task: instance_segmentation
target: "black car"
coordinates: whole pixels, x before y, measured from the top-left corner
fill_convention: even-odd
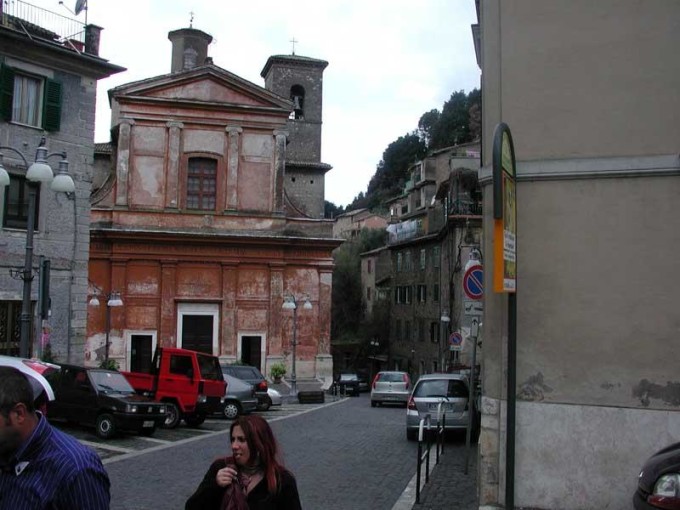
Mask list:
[[[267,411],[270,407],[272,403],[270,398],[267,393],[268,387],[268,383],[258,368],[248,365],[232,365],[221,365],[223,374],[226,374],[249,383],[254,386],[258,402],[257,407],[257,411]]]
[[[675,443],[661,450],[650,457],[643,466],[638,478],[638,486],[633,498],[633,502],[635,510],[680,509],[680,443]]]
[[[55,392],[55,400],[48,402],[48,417],[50,421],[61,420],[95,427],[96,436],[105,439],[111,438],[119,431],[136,432],[146,436],[152,435],[165,420],[166,406],[136,393],[125,377],[117,371],[68,365],[61,365],[59,370],[47,375],[47,379]]]
[[[359,376],[355,373],[344,373],[340,374],[335,384],[336,384],[338,394],[345,395],[359,396],[360,392],[360,381]]]

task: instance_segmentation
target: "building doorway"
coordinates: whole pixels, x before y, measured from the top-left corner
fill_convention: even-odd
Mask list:
[[[134,372],[151,373],[152,369],[153,359],[154,352],[156,348],[156,338],[157,332],[153,330],[129,330],[125,331],[126,345],[126,362],[127,370]]]
[[[153,349],[153,339],[152,335],[131,335],[130,340],[130,371],[134,372],[149,373],[151,372]]]
[[[263,369],[262,363],[263,351],[263,337],[260,335],[240,335],[240,343],[239,347],[240,355],[240,360],[244,363],[256,367],[262,371]]]
[[[212,341],[213,317],[204,315],[186,315],[183,317],[182,332],[182,347],[186,349],[212,354]]]
[[[0,354],[11,356],[19,356],[20,352],[21,320],[20,322],[22,303],[21,301],[0,301]],[[31,323],[30,334],[33,338],[33,313],[31,313]],[[32,337],[29,342],[29,351],[33,344]]]
[[[215,355],[219,354],[218,349],[218,334],[219,314],[218,305],[206,304],[178,304],[178,346],[187,349]]]

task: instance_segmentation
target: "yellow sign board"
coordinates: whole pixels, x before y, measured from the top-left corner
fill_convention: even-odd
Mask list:
[[[517,276],[517,262],[516,258],[517,238],[517,203],[516,196],[514,148],[509,128],[506,124],[502,123],[497,126],[494,136],[493,156],[494,202],[494,257],[493,284],[495,292],[516,292]]]

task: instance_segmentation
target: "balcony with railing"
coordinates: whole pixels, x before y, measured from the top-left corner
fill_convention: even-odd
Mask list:
[[[449,212],[449,215],[456,216],[482,216],[482,203],[480,202],[469,199],[457,197],[452,201]]]
[[[54,43],[79,52],[86,52],[94,55],[98,55],[99,35],[100,28],[93,25],[87,25],[79,21],[42,8],[20,0],[0,0],[0,26],[14,30],[23,34],[32,39],[37,39]]]

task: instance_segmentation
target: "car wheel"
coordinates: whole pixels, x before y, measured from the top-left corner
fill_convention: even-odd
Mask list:
[[[163,428],[169,429],[173,429],[177,427],[181,421],[181,417],[179,409],[176,404],[171,402],[166,402],[166,413],[165,420],[162,425]]]
[[[377,403],[376,401],[372,400],[371,401],[371,407],[376,407]]]
[[[148,428],[144,428],[139,431],[139,434],[142,436],[148,437],[152,436],[155,432],[156,430],[156,426],[155,426]]]
[[[262,400],[263,401],[258,401],[257,408],[258,411],[266,411],[270,408],[272,403],[270,398],[267,395],[267,397]]]
[[[407,428],[406,433],[407,440],[412,441],[416,440],[417,438],[417,431],[412,429],[408,429]]]
[[[201,425],[205,420],[206,416],[202,414],[193,414],[185,417],[185,421],[189,427],[197,427]]]
[[[114,421],[113,416],[109,414],[102,414],[97,417],[96,424],[96,435],[100,438],[104,439],[108,439],[114,436],[116,432],[116,429]]]
[[[232,420],[236,418],[242,413],[240,405],[234,401],[226,401],[223,410],[223,414],[226,419]]]

